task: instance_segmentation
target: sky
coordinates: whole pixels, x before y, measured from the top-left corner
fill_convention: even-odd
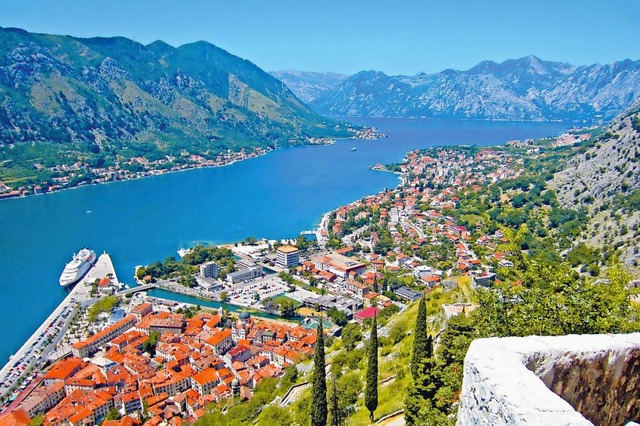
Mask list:
[[[501,61],[532,55],[545,60],[567,62],[576,65],[612,62],[625,59],[640,60],[640,0],[402,0],[156,0],[0,0],[0,26],[21,28],[33,32],[71,35],[81,37],[106,36],[124,36],[145,44],[159,39],[176,46],[204,39],[267,70],[329,71],[350,74],[363,70],[379,70],[391,75],[411,75],[421,72],[433,73],[448,69],[466,70],[484,60]]]

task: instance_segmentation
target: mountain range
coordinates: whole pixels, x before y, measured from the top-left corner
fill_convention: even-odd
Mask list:
[[[336,134],[335,123],[314,113],[281,82],[252,63],[204,41],[173,47],[161,41],[145,45],[122,37],[102,38],[77,38],[68,36],[37,34],[14,28],[0,28],[0,146],[27,143],[49,143],[77,152],[76,158],[86,152],[115,156],[126,146],[131,156],[142,154],[163,158],[165,154],[179,154],[184,151],[210,156],[227,149],[238,150],[245,147],[271,147],[303,142],[307,136],[332,136]]]
[[[274,71],[270,72],[271,75],[285,83],[299,99],[306,103],[310,103],[317,99],[330,90],[334,88],[346,80],[350,76],[342,74],[327,72],[313,72],[293,71]]]
[[[566,63],[545,61],[533,56],[501,62],[485,61],[466,71],[447,70],[433,74],[422,73],[412,76],[390,76],[378,71],[364,71],[353,75],[334,87],[323,92],[309,103],[317,113],[333,116],[352,117],[461,118],[468,119],[513,120],[608,121],[621,112],[640,96],[640,61],[625,60],[605,65],[574,66]],[[297,92],[298,86],[293,84],[291,89]]]

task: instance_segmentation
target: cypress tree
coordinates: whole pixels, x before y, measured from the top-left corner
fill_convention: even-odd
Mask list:
[[[419,303],[418,311],[414,333],[414,337],[413,350],[411,364],[411,371],[413,379],[416,380],[418,375],[418,367],[421,361],[430,356],[428,353],[428,347],[426,327],[426,303],[423,295]]]
[[[373,422],[374,416],[374,412],[378,405],[378,349],[377,326],[377,317],[374,313],[369,345],[369,353],[365,392],[365,405],[370,414],[370,421]]]
[[[426,340],[426,357],[418,361],[416,368],[416,374],[409,387],[407,393],[404,403],[405,407],[404,411],[406,424],[410,426],[416,425],[425,426],[437,426],[447,424],[447,417],[438,407],[435,400],[436,393],[442,384],[438,373],[436,370],[436,361],[433,355],[433,338],[429,335]]]
[[[377,275],[377,272],[375,272],[374,276],[373,287],[373,291],[377,293],[378,293]]]
[[[338,392],[336,383],[337,379],[334,374],[332,381],[332,387],[330,397],[330,408],[329,408],[331,415],[331,419],[330,426],[341,426],[341,415],[339,407],[338,396]]]
[[[314,359],[314,363],[312,385],[312,394],[311,419],[311,426],[326,426],[328,410],[327,407],[327,398],[326,379],[325,364],[324,343],[322,318],[319,318],[319,324],[317,330],[317,335]]]

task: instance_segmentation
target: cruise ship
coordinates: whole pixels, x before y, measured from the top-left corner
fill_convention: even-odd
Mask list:
[[[95,252],[87,248],[83,248],[78,253],[74,255],[71,262],[67,263],[60,277],[59,282],[60,286],[66,287],[79,281],[96,261],[96,256]]]

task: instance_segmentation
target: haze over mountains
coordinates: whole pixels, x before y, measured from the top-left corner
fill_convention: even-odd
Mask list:
[[[306,103],[312,102],[347,79],[348,75],[326,72],[280,71],[272,71],[270,74],[285,83],[299,99]]]
[[[390,76],[378,71],[363,71],[353,75],[330,89],[324,89],[309,103],[316,112],[332,116],[351,117],[462,118],[469,119],[516,120],[608,121],[621,112],[640,96],[640,61],[625,60],[605,65],[574,66],[566,63],[545,61],[533,56],[499,62],[485,61],[466,71],[447,70],[433,74],[422,73],[414,76]],[[306,94],[312,92],[308,85],[313,85],[313,74],[307,73],[304,78],[293,79],[286,75],[281,76],[296,95],[308,99]],[[327,88],[326,80],[322,77],[322,84],[315,84],[316,88]]]

